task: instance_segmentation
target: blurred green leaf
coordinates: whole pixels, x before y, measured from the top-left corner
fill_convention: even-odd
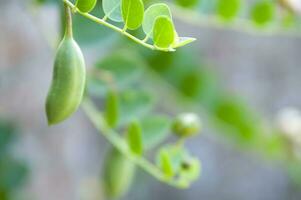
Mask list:
[[[23,163],[12,158],[8,156],[6,156],[1,158],[0,163],[0,190],[12,191],[21,186],[24,182],[25,181],[28,174],[28,170],[24,163]]]
[[[138,79],[141,76],[143,68],[143,63],[140,62],[140,61],[135,54],[128,53],[124,51],[119,51],[117,52],[112,54],[104,58],[99,62],[96,65],[96,69],[104,70],[104,71],[108,72],[112,75],[114,82],[116,82],[118,87],[121,88],[132,83]]]
[[[135,165],[131,162],[125,157],[117,150],[113,148],[107,155],[104,163],[103,180],[105,193],[107,197],[112,198],[119,198],[123,196],[129,189],[132,183],[134,175],[135,175]]]
[[[254,142],[258,135],[258,129],[259,123],[253,112],[248,108],[244,102],[239,100],[236,98],[230,96],[228,97],[221,97],[217,100],[213,114],[220,122],[217,123],[223,123],[227,126],[231,128],[231,130],[226,132],[232,135],[233,139],[236,139],[238,144],[246,144]]]
[[[217,3],[217,14],[223,19],[227,21],[229,21],[235,18],[238,14],[241,8],[241,0],[218,0]]]
[[[117,92],[113,90],[110,90],[107,95],[106,98],[105,116],[106,121],[108,125],[112,128],[116,127],[117,123],[118,123],[119,115],[119,101]]]
[[[95,69],[90,76],[88,84],[89,84],[89,91],[93,94],[98,96],[102,96],[106,93],[107,87],[108,82],[111,82],[118,87],[119,91],[127,88],[133,83],[138,80],[141,75],[143,71],[143,67],[144,63],[139,60],[136,55],[125,51],[118,51],[102,59],[95,65]]]
[[[191,8],[196,7],[201,0],[175,0],[177,4],[183,7],[187,8]]]
[[[258,1],[252,8],[251,13],[251,17],[255,24],[262,26],[266,25],[267,24],[273,20],[275,13],[275,3],[269,0],[260,0],[262,1]]]
[[[128,144],[130,148],[133,153],[138,155],[142,155],[143,151],[143,150],[142,131],[141,126],[137,121],[132,121],[128,126],[127,130],[127,134]]]
[[[174,176],[174,172],[172,163],[171,158],[168,152],[165,149],[161,149],[163,150],[160,150],[159,155],[159,163],[158,163],[161,169],[166,176],[170,178]]]
[[[154,147],[164,140],[169,136],[171,132],[170,131],[171,122],[169,118],[164,116],[147,116],[141,120],[142,131],[143,143],[145,147],[145,149],[150,149]]]
[[[7,150],[9,146],[13,141],[16,138],[17,134],[17,130],[13,123],[9,122],[6,120],[1,120],[0,118],[0,156],[5,153],[7,153]]]
[[[151,95],[145,91],[137,90],[127,90],[120,93],[120,125],[122,125],[130,122],[134,119],[141,117],[151,110],[153,106],[153,99]]]

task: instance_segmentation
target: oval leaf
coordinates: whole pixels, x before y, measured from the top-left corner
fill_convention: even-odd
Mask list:
[[[134,30],[140,27],[143,21],[144,13],[144,5],[142,1],[143,0],[122,0],[122,16],[125,23],[125,26],[127,29]]]
[[[227,21],[229,21],[235,18],[239,12],[239,11],[241,7],[241,0],[219,0],[217,4],[217,12],[219,16],[223,19]]]
[[[128,144],[130,148],[133,153],[138,155],[142,155],[143,151],[142,136],[142,132],[140,124],[136,121],[133,122],[129,124],[127,132],[128,136]]]
[[[82,12],[87,13],[93,10],[97,2],[97,0],[77,0],[76,3],[76,7]]]
[[[104,191],[106,196],[113,199],[117,199],[123,196],[129,189],[132,184],[136,171],[136,167],[134,163],[130,162],[125,156],[120,153],[117,149],[114,148],[110,150],[106,156],[106,159],[104,163],[103,172],[103,177]]]
[[[105,116],[108,126],[112,127],[112,128],[116,126],[118,121],[119,115],[119,104],[118,97],[116,93],[116,92],[111,90],[111,91],[108,92],[106,101],[106,105]]]
[[[143,30],[145,33],[147,35],[151,37],[152,37],[152,33],[155,21],[157,17],[161,16],[165,16],[171,19],[172,19],[171,11],[167,5],[163,3],[158,3],[152,5],[145,11],[143,25],[142,23]]]
[[[164,149],[162,149],[159,153],[159,165],[164,174],[168,177],[170,177],[174,176],[174,172],[172,163],[169,153]]]
[[[120,22],[124,21],[123,20],[121,12],[121,0],[104,0],[102,1],[103,7],[104,12],[106,16],[106,17],[112,20],[113,21]]]
[[[154,100],[152,96],[148,93],[146,91],[136,90],[124,90],[120,95],[120,116],[119,125],[123,125],[127,123],[128,123],[134,119],[142,116],[149,112],[153,106],[154,102],[153,103]]]
[[[176,3],[182,7],[188,8],[192,8],[197,6],[200,1],[198,0],[176,0]]]
[[[170,119],[164,116],[148,116],[141,120],[142,134],[143,141],[144,147],[145,149],[149,149],[154,147],[160,143],[167,138],[170,134],[171,123]]]
[[[164,16],[161,16],[156,19],[153,31],[154,44],[159,48],[163,48],[164,49],[169,48],[174,41],[175,37],[175,33],[174,26],[172,22],[168,17]]]
[[[274,3],[266,0],[264,1],[260,1],[254,5],[254,6],[251,11],[251,16],[253,21],[258,25],[263,26],[267,24],[273,19],[275,12],[275,7]]]

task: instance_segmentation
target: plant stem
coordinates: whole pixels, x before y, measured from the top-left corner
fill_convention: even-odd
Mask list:
[[[64,7],[65,23],[65,36],[69,38],[72,38],[73,37],[72,24],[72,15],[70,7],[65,3],[64,2]]]
[[[128,146],[124,139],[119,136],[116,132],[108,127],[101,113],[97,111],[96,107],[91,100],[86,97],[82,104],[83,109],[97,130],[118,150],[126,157],[132,162],[143,169],[154,177],[160,181],[175,187],[182,189],[187,188],[189,185],[180,181],[175,178],[166,177],[164,173],[156,166],[144,158],[133,154],[128,147]]]
[[[103,25],[129,38],[135,42],[140,44],[143,46],[152,50],[158,50],[167,52],[170,51],[174,51],[173,49],[169,49],[169,48],[164,49],[158,48],[153,45],[147,43],[140,39],[139,39],[122,29],[107,22],[103,19],[101,19],[92,15],[88,13],[84,13],[77,9],[75,5],[68,0],[63,0],[64,3],[73,10],[77,11],[76,12],[90,20],[102,25]]]

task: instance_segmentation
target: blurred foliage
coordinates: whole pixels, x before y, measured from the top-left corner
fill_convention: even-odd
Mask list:
[[[301,170],[300,165],[301,161],[289,155],[289,146],[273,125],[266,123],[249,104],[241,98],[225,90],[219,82],[215,73],[199,58],[198,51],[192,51],[191,47],[172,53],[157,52],[138,47],[127,40],[120,40],[116,37],[115,48],[105,56],[101,55],[99,60],[91,71],[89,79],[89,93],[99,102],[105,102],[107,95],[113,90],[117,98],[116,105],[99,105],[110,111],[109,118],[113,120],[112,126],[118,130],[125,130],[129,124],[138,121],[141,126],[142,134],[141,141],[145,150],[156,147],[170,136],[170,118],[162,114],[157,115],[156,104],[160,99],[162,107],[168,104],[176,108],[184,105],[175,99],[182,99],[195,111],[202,115],[206,115],[208,121],[225,139],[230,141],[242,148],[252,149],[271,159],[283,161],[292,177],[301,183]],[[218,20],[233,24],[240,20],[256,27],[267,28],[273,25],[282,30],[299,30],[299,12],[293,9],[289,9],[278,1],[260,0],[249,4],[242,0],[206,0],[196,1],[174,0],[174,4],[193,11],[209,17],[216,16]],[[89,44],[96,43],[109,37],[110,31],[98,25],[93,24],[78,15],[75,19],[75,37],[83,44]],[[172,161],[175,157],[170,155],[170,150],[160,149],[158,164],[168,176],[173,176],[175,167],[178,174],[183,170],[178,163],[174,165]],[[164,102],[166,95],[171,95],[175,102]],[[192,169],[189,174],[195,178],[197,173]],[[103,15],[97,8],[94,15]],[[114,108],[118,103],[118,112],[114,112]],[[193,161],[195,168],[201,167]],[[164,107],[165,111],[175,112]],[[283,12],[275,12],[278,8]],[[38,0],[43,3],[48,0]],[[49,0],[47,2],[58,2]]]
[[[12,200],[14,194],[25,182],[28,176],[28,169],[25,163],[15,158],[10,148],[18,136],[18,131],[14,124],[6,120],[0,119],[0,200]]]

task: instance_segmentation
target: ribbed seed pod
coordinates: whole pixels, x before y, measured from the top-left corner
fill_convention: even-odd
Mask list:
[[[52,82],[48,95],[46,102],[46,112],[48,120],[48,125],[53,125],[59,123],[67,118],[76,111],[80,104],[82,99],[85,87],[86,75],[85,64],[83,55],[79,47],[72,37],[72,32],[71,25],[72,27],[70,9],[66,8],[67,23],[66,26],[66,33],[61,43],[60,44],[56,54],[54,66]]]

